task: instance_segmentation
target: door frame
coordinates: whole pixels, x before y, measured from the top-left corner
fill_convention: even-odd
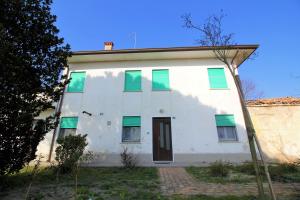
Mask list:
[[[167,163],[174,162],[174,158],[173,145],[172,128],[172,117],[163,117],[159,116],[161,117],[152,117],[152,162],[157,163]],[[168,118],[170,119],[170,135],[171,153],[172,159],[170,160],[154,160],[154,135],[153,131],[154,123],[154,119],[165,119]]]

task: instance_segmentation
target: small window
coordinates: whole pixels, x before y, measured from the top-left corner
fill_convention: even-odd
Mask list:
[[[141,130],[141,120],[140,116],[124,116],[123,119],[123,123],[122,138],[122,142],[140,142]]]
[[[219,141],[237,141],[238,139],[236,130],[236,126],[234,118],[234,116],[229,114],[223,115],[215,115],[215,117],[217,129]]]
[[[67,92],[83,92],[84,88],[86,73],[84,72],[71,72],[70,77],[71,79],[69,84],[68,85]]]
[[[60,138],[70,135],[75,135],[76,133],[77,126],[78,122],[78,117],[62,117],[61,120],[60,125],[60,129],[58,137]]]
[[[130,71],[125,71],[125,86],[124,91],[141,91],[141,70],[128,70]]]
[[[226,89],[228,88],[225,74],[224,69],[225,68],[210,68],[208,69],[208,73],[210,88],[213,89]]]
[[[222,141],[237,141],[237,136],[236,129],[235,125],[234,127],[218,126],[217,128],[219,140]]]
[[[165,69],[161,69],[163,70],[153,70],[152,73],[152,90],[155,91],[159,91],[170,90],[169,81],[169,70]]]

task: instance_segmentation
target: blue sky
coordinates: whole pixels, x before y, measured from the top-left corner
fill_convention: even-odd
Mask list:
[[[191,13],[195,23],[201,24],[211,14],[218,13],[222,9],[227,15],[224,21],[224,27],[226,31],[235,33],[235,41],[240,44],[260,44],[259,55],[256,59],[245,62],[240,68],[241,79],[253,80],[259,90],[263,91],[265,97],[293,96],[300,96],[300,0],[271,0],[267,1],[259,0],[246,1],[232,0],[152,0],[87,0],[83,1],[75,0],[54,0],[52,11],[58,18],[56,23],[60,31],[60,36],[64,37],[66,42],[70,44],[73,51],[84,50],[98,50],[103,49],[103,41],[114,41],[115,49],[134,48],[133,32],[136,32],[136,48],[190,46],[197,45],[195,41],[200,36],[198,32],[181,27],[183,23],[180,16],[186,13]]]

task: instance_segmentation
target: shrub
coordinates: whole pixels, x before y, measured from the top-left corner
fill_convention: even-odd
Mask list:
[[[278,166],[278,168],[282,171],[286,173],[290,173],[297,172],[298,170],[298,164],[294,162],[290,163],[280,163]]]
[[[227,162],[217,161],[215,162],[211,164],[210,163],[209,169],[209,173],[210,171],[211,176],[218,177],[224,177],[228,176],[231,165],[231,164]]]
[[[125,147],[120,155],[121,157],[121,162],[124,168],[132,168],[136,167],[137,163],[137,160],[135,156],[131,153],[129,153],[127,147]]]
[[[253,162],[245,162],[245,163],[235,166],[235,170],[239,172],[251,175],[255,175],[255,171],[254,167]]]
[[[86,141],[86,134],[81,136],[80,134],[78,135],[70,135],[63,138],[59,138],[57,141],[58,145],[59,144],[55,151],[56,155],[55,159],[58,163],[58,168],[59,172],[64,173],[68,173],[73,172],[76,168],[77,164],[79,160],[83,154],[84,150],[88,143]]]
[[[253,162],[244,162],[243,164],[235,166],[234,169],[235,171],[246,174],[251,175],[256,175],[256,174]],[[259,164],[259,169],[260,175],[264,176],[265,174],[264,166]]]
[[[270,166],[269,168],[269,172],[272,179],[278,181],[285,182],[289,181],[290,177],[287,176],[288,174],[298,172],[298,167],[297,163],[279,163],[281,164]]]

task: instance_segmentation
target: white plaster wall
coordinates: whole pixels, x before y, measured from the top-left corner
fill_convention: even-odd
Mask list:
[[[215,60],[195,59],[189,60],[163,60],[110,62],[82,63],[70,64],[70,72],[75,71],[86,71],[86,75],[85,88],[83,93],[65,93],[65,96],[62,108],[62,116],[78,116],[79,118],[77,133],[84,133],[88,134],[88,149],[95,152],[110,153],[120,153],[125,144],[133,153],[152,154],[152,117],[172,117],[172,132],[173,154],[226,153],[249,153],[248,143],[241,108],[239,104],[238,95],[229,71],[221,64]],[[234,114],[237,125],[237,129],[239,142],[219,142],[215,122],[214,114],[225,114],[223,113]],[[141,116],[141,143],[122,144],[121,140],[122,128],[122,116],[131,116],[129,115]],[[207,69],[212,67],[224,67],[229,88],[225,90],[210,90]],[[169,69],[170,85],[172,91],[152,91],[151,85],[152,73],[152,69]],[[124,70],[142,70],[142,92],[123,92],[124,88]],[[82,110],[92,113],[92,117],[82,114]],[[164,114],[159,112],[160,108],[164,110]],[[108,121],[111,121],[111,126],[106,125]]]
[[[46,134],[44,138],[39,144],[37,148],[36,156],[42,156],[41,160],[46,161],[48,159],[50,148],[51,143],[53,134],[53,130],[52,130],[47,133]],[[54,109],[49,109],[43,112],[37,117],[34,119],[42,119],[44,120],[48,117],[54,114]]]

